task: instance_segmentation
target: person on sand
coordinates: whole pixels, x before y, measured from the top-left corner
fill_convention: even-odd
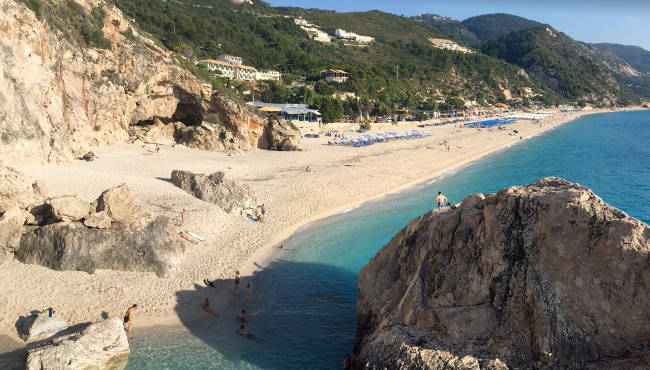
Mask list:
[[[198,244],[198,241],[193,238],[184,232],[182,230],[179,235],[184,239],[194,244]]]
[[[351,368],[351,359],[349,354],[346,354],[346,355],[343,361],[343,370],[350,370]]]
[[[214,288],[216,287],[213,282],[209,281],[206,277],[206,279],[203,279],[204,284],[209,287]]]
[[[138,308],[137,304],[133,304],[132,306],[128,308],[126,313],[124,317],[124,321],[123,325],[126,330],[130,333],[131,333],[132,326],[134,317],[134,311]]]
[[[202,305],[203,310],[210,314],[214,316],[218,316],[218,314],[214,311],[211,309],[208,296],[206,297]]]
[[[439,190],[436,200],[438,208],[439,209],[444,208],[445,204],[449,201],[448,200]]]
[[[237,269],[235,277],[235,284],[234,293],[236,296],[240,282],[240,273]]]
[[[186,209],[182,209],[181,216],[181,221],[184,226],[185,222]]]
[[[53,317],[56,311],[51,307],[47,307],[49,308],[46,308],[40,313],[47,314],[49,318]]]
[[[246,311],[243,309],[242,308],[241,315],[237,315],[236,318],[239,321],[244,323],[247,322],[247,318]]]
[[[238,330],[239,335],[244,336],[248,339],[253,339],[255,336],[247,331],[244,326],[245,325],[241,325],[240,328],[239,332]]]

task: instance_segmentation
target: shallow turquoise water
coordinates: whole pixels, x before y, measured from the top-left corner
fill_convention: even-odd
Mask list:
[[[547,176],[562,177],[589,187],[608,203],[645,222],[650,224],[650,112],[630,112],[588,116],[565,126],[497,153],[437,180],[365,204],[361,207],[315,223],[301,230],[283,244],[292,249],[255,277],[251,309],[253,316],[247,328],[261,339],[251,342],[234,334],[238,325],[226,318],[185,331],[161,330],[142,332],[133,341],[129,369],[259,369],[340,369],[343,356],[351,351],[356,327],[357,273],[408,221],[431,210],[436,192],[442,190],[454,204],[472,193],[490,193],[509,186],[529,184]]]

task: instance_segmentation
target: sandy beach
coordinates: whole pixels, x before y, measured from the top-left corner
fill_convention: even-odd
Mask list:
[[[460,128],[457,124],[435,127],[417,128],[418,123],[374,124],[372,132],[386,132],[410,129],[431,131],[432,135],[422,139],[397,141],[358,148],[327,145],[329,137],[303,139],[306,152],[256,151],[234,155],[201,151],[180,146],[162,147],[159,153],[152,153],[135,144],[123,144],[93,149],[100,159],[93,162],[77,162],[67,165],[25,165],[17,168],[45,183],[51,196],[78,194],[91,201],[106,189],[126,182],[136,193],[137,205],[149,211],[177,219],[182,209],[187,209],[187,225],[182,229],[201,235],[206,240],[196,245],[188,243],[185,257],[171,277],[161,279],[152,273],[99,271],[95,274],[70,271],[60,272],[10,259],[0,266],[0,353],[24,346],[14,328],[17,319],[36,309],[52,306],[70,324],[98,320],[103,315],[121,317],[134,302],[139,305],[134,324],[135,331],[146,326],[180,324],[178,312],[201,319],[206,313],[201,310],[205,289],[198,293],[197,286],[203,287],[203,279],[217,280],[217,288],[209,297],[216,311],[224,314],[232,309],[232,282],[237,269],[245,279],[238,296],[245,296],[245,282],[278,252],[277,245],[306,223],[349,209],[368,200],[439,176],[445,172],[459,168],[493,152],[530,138],[587,114],[601,113],[602,111],[556,113],[538,122],[521,119],[506,130]],[[228,176],[248,184],[257,196],[258,204],[265,204],[268,212],[264,223],[253,223],[238,213],[228,214],[215,205],[199,200],[168,182],[173,169],[205,173],[225,171]],[[450,151],[445,150],[444,140],[450,144]],[[314,168],[315,172],[305,172],[307,166]]]

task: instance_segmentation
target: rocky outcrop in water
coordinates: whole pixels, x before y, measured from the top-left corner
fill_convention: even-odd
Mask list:
[[[217,205],[227,212],[239,211],[250,208],[255,206],[255,197],[249,187],[242,183],[227,178],[224,172],[216,172],[209,175],[192,173],[188,171],[174,170],[171,175],[171,180],[173,184],[200,199]]]
[[[103,369],[120,370],[126,367],[130,351],[129,343],[121,321],[116,318],[110,318],[90,325],[79,332],[55,338],[49,344],[29,351],[26,364],[26,370],[59,369]]]
[[[211,86],[198,80],[181,66],[179,57],[157,46],[155,42],[142,35],[116,7],[104,1],[78,0],[74,2],[47,1],[41,4],[40,19],[20,0],[0,0],[1,15],[0,20],[0,118],[0,158],[8,164],[29,161],[68,162],[87,153],[90,146],[111,144],[132,139],[170,144],[179,143],[204,150],[239,151],[266,147],[259,143],[265,124],[264,120],[243,105],[214,91]],[[79,17],[97,23],[97,14],[103,14],[103,34],[111,48],[82,47],[71,35],[69,28],[80,27]],[[72,15],[77,16],[75,23],[57,17]],[[137,133],[142,126],[149,135],[140,138]],[[52,8],[61,10],[55,16]]]
[[[359,278],[358,329],[355,347],[355,368],[387,369],[531,369],[572,368],[595,369],[649,368],[650,362],[650,227],[607,205],[587,188],[558,179],[548,178],[530,186],[510,188],[488,196],[473,195],[458,206],[432,212],[410,222],[362,271]]]

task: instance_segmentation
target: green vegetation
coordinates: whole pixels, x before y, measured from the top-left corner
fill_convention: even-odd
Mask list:
[[[501,13],[495,14],[490,14],[473,17],[467,19],[462,22],[463,26],[477,37],[483,43],[489,41],[498,39],[510,33],[535,28],[543,25],[537,22],[513,15]]]
[[[508,89],[516,96],[521,94],[523,87],[529,87],[543,95],[553,95],[552,91],[544,87],[540,83],[518,74],[518,68],[480,53],[468,55],[433,48],[427,39],[445,36],[440,31],[412,19],[376,11],[344,14],[325,11],[290,8],[272,8],[262,2],[251,4],[234,4],[228,0],[181,0],[172,2],[161,0],[114,0],[126,15],[135,18],[141,28],[163,44],[191,61],[216,57],[223,53],[242,56],[245,64],[255,66],[258,70],[273,69],[282,71],[284,84],[265,82],[257,83],[261,98],[265,102],[284,102],[309,104],[315,107],[317,102],[333,112],[323,119],[336,119],[342,115],[357,116],[359,111],[389,114],[400,108],[431,109],[437,106],[436,101],[446,101],[452,98],[471,100],[487,105],[504,99],[501,88]],[[306,33],[294,24],[292,17],[301,16],[332,34],[337,27],[374,37],[376,41],[367,47],[349,46],[337,39],[328,44],[309,40]],[[343,84],[327,83],[320,79],[320,71],[327,68],[343,69],[351,74],[349,80]],[[215,85],[215,75],[209,71],[186,65],[192,72]],[[328,98],[349,92],[358,97],[334,104]],[[305,80],[307,85],[291,89],[285,86],[300,80]]]
[[[625,105],[636,101],[637,97],[629,91],[620,87],[606,68],[591,55],[586,48],[548,26],[543,26],[537,28],[510,33],[497,40],[486,43],[482,50],[486,54],[520,66],[560,95],[574,101],[582,99],[592,99],[600,103],[611,103]]]
[[[105,12],[102,6],[94,7],[89,14],[81,5],[72,0],[56,1],[23,0],[27,7],[34,11],[37,17],[45,19],[50,25],[59,30],[66,36],[69,41],[77,44],[82,47],[93,47],[105,49],[110,49],[110,42],[105,38],[102,30],[104,25]]]

